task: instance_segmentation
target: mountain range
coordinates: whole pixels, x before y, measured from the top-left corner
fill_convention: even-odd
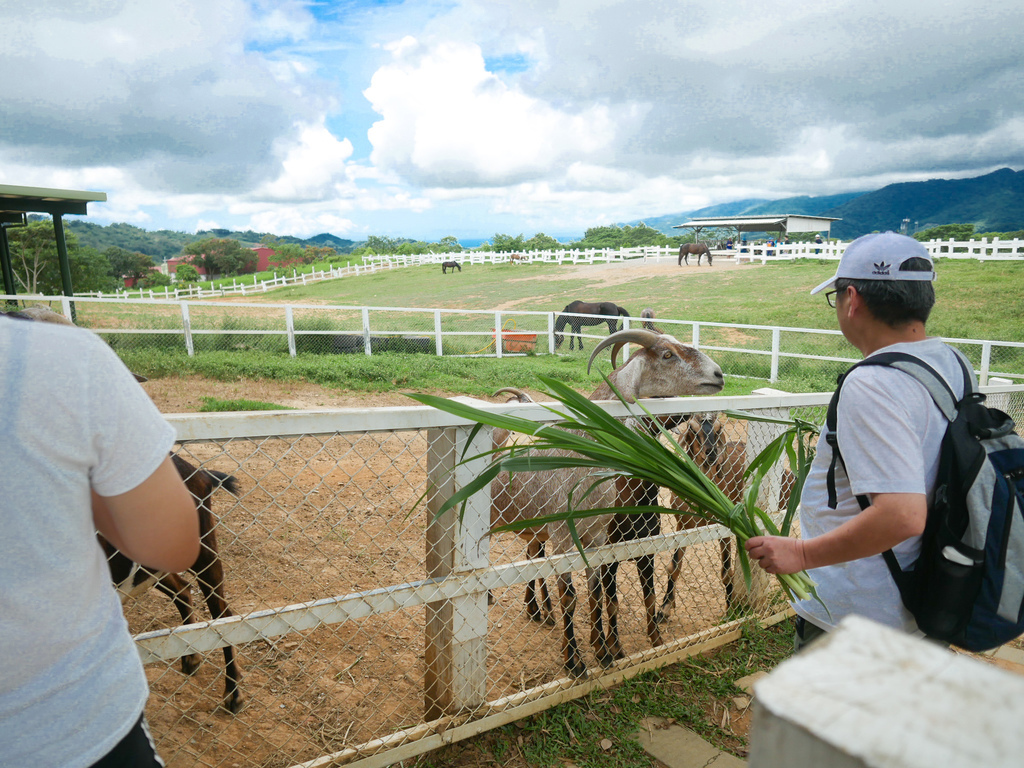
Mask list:
[[[785,214],[798,214],[838,218],[831,226],[831,236],[847,240],[873,231],[900,230],[904,219],[908,219],[910,233],[945,224],[973,224],[977,233],[1024,231],[1024,172],[1004,168],[979,177],[953,180],[938,179],[888,185],[878,190],[817,197],[803,196],[775,200],[745,199],[688,211],[628,222],[632,226],[642,223],[669,235],[680,235],[674,226],[698,217]],[[104,226],[69,218],[67,225],[83,245],[103,251],[111,245],[146,254],[158,261],[178,255],[185,244],[208,237],[234,238],[246,245],[257,245],[265,233],[221,229],[201,231],[194,234],[167,230],[148,231],[122,222]],[[285,235],[278,236],[282,241],[304,245],[332,246],[339,253],[349,253],[358,243],[327,233],[304,239]],[[478,245],[480,241],[459,239],[465,248]]]
[[[937,179],[920,182],[897,183],[872,191],[817,197],[800,196],[776,200],[748,199],[720,204],[696,210],[644,219],[643,223],[667,234],[679,234],[672,226],[684,223],[690,218],[781,214],[799,214],[839,218],[831,227],[832,236],[848,240],[873,231],[900,230],[903,220],[909,219],[909,231],[914,232],[945,224],[959,223],[974,224],[976,233],[1024,230],[1024,172],[1005,168],[979,177],[953,180]]]

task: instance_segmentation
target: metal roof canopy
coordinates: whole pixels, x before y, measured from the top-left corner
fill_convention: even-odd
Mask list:
[[[52,216],[64,295],[73,297],[73,292],[62,215],[86,215],[88,202],[105,202],[108,196],[103,192],[69,190],[5,185],[0,185],[0,266],[5,294],[13,296],[17,293],[13,275],[7,230],[11,226],[26,226],[28,213],[44,213]]]
[[[830,232],[831,223],[842,219],[818,216],[783,214],[771,215],[694,218],[684,224],[676,225],[672,228],[688,228],[699,229],[725,227],[735,228],[739,232],[780,232],[784,233],[803,232]]]

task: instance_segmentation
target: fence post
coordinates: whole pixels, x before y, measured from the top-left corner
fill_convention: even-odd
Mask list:
[[[554,312],[548,312],[548,327],[549,353],[553,354],[555,351],[555,340],[554,336],[555,314]]]
[[[435,342],[436,354],[438,356],[443,356],[443,346],[442,329],[441,310],[435,310],[434,315]]]
[[[194,356],[195,352],[190,322],[189,308],[187,300],[180,303],[184,337],[188,356]]]
[[[285,314],[288,344],[290,357],[295,358],[296,356],[296,344],[292,306],[288,305],[285,308]]]
[[[779,328],[773,328],[772,334],[771,368],[769,381],[774,384],[778,379],[779,369],[780,343],[781,333]]]
[[[496,354],[498,358],[502,358],[503,344],[503,334],[501,322],[501,312],[496,310],[495,315],[495,334],[494,332]]]
[[[982,342],[981,368],[979,374],[979,385],[983,386],[988,384],[989,372],[990,371],[992,346],[991,342]]]
[[[70,298],[63,295],[61,297],[61,310],[63,315],[70,321],[74,322],[75,318]]]
[[[692,346],[696,349],[700,349],[700,324],[696,322],[692,326]]]
[[[428,430],[428,487],[434,490],[428,495],[425,562],[427,578],[440,579],[454,573],[461,573],[488,566],[490,499],[487,490],[468,499],[461,524],[457,507],[439,516],[437,512],[444,501],[478,475],[486,465],[486,459],[459,465],[459,456],[477,455],[491,449],[491,430],[479,430],[470,445],[471,426]],[[465,596],[431,603],[426,606],[424,693],[426,721],[434,720],[445,715],[475,709],[486,700],[488,619],[486,589]]]
[[[364,342],[364,351],[367,356],[372,356],[371,341],[371,337],[369,317],[369,312],[367,307],[362,307],[362,319]]]

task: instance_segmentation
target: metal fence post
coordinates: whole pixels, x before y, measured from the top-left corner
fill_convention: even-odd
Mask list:
[[[435,343],[437,357],[443,355],[442,320],[440,310],[435,310],[434,315]]]
[[[195,353],[190,321],[189,308],[187,301],[181,301],[180,308],[182,317],[183,331],[188,356],[194,356]]]
[[[293,311],[293,307],[289,305],[285,307],[285,314],[289,353],[292,358],[296,358],[296,342],[294,326]]]
[[[495,344],[496,354],[498,358],[502,358],[503,338],[501,319],[501,312],[498,310],[495,314]]]
[[[692,326],[692,345],[695,349],[699,349],[700,345],[700,323],[694,322]]]
[[[991,342],[982,342],[981,368],[979,374],[979,385],[987,385],[991,363],[991,355],[992,347]]]
[[[779,364],[781,340],[781,333],[779,328],[773,328],[772,333],[771,368],[769,381],[772,383],[778,382],[779,372]]]
[[[555,323],[555,312],[548,312],[548,333],[549,345],[548,347],[549,353],[554,353],[555,349],[554,327]]]
[[[362,307],[362,319],[364,342],[364,351],[367,356],[371,356],[372,354],[371,337],[369,315],[369,311],[367,307]]]

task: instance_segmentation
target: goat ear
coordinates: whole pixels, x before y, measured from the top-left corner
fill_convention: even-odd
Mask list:
[[[132,374],[137,382],[141,383],[144,382],[148,381],[148,377],[138,374],[133,372]]]

